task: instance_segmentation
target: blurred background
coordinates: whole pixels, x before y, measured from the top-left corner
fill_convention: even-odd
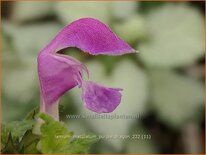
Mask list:
[[[60,104],[64,106],[61,109],[61,120],[67,123],[69,129],[73,130],[75,134],[79,134],[94,133],[107,136],[117,135],[117,138],[103,138],[92,147],[88,153],[204,153],[204,145],[205,114],[204,96],[205,92],[204,87],[205,44],[204,15],[205,6],[204,2],[137,2],[133,1],[127,2],[122,1],[106,2],[39,2],[2,2],[2,13],[3,51],[2,55],[3,67],[3,81],[2,96],[3,122],[6,123],[23,119],[28,112],[39,105],[39,89],[37,71],[37,64],[36,60],[38,52],[49,43],[52,38],[65,26],[73,21],[82,17],[91,17],[96,18],[108,25],[112,30],[140,53],[115,57],[105,56],[91,56],[80,51],[74,48],[65,49],[59,52],[73,56],[86,64],[90,72],[91,79],[102,84],[112,87],[119,87],[124,89],[122,101],[119,107],[112,113],[107,115],[138,115],[138,118],[124,119],[68,119],[66,115],[76,114],[81,115],[95,115],[84,107],[80,97],[81,93],[79,89],[75,88],[71,91],[67,92],[61,99]],[[121,138],[129,136],[136,135],[137,138]]]

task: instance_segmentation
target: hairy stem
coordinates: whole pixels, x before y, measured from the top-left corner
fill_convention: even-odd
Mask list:
[[[47,114],[56,120],[59,121],[59,109],[58,104],[59,100],[52,104],[45,104],[42,98],[41,97],[40,110],[41,113],[46,113]]]

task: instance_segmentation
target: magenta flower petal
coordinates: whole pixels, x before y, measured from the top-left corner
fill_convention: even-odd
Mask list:
[[[95,83],[90,81],[85,81],[84,80],[82,89],[83,91],[82,98],[85,106],[92,111],[99,113],[108,113],[114,111],[119,104],[120,104],[121,98],[121,94],[119,91],[123,90],[119,88],[108,88]]]
[[[81,63],[71,57],[67,56],[56,55],[40,54],[38,58],[38,68],[39,76],[41,91],[43,98],[44,103],[46,104],[50,104],[54,103],[68,90],[69,90],[74,87],[80,83],[79,77],[81,74],[83,68]]]
[[[88,52],[89,54],[96,55],[100,54],[109,55],[120,55],[128,53],[132,53],[136,51],[133,49],[126,43],[116,35],[113,33],[111,29],[101,22],[96,19],[90,18],[82,18],[72,23],[64,28],[56,37],[51,43],[48,48],[53,49],[49,51],[54,53],[61,49],[69,47],[75,47],[79,48],[85,52]]]

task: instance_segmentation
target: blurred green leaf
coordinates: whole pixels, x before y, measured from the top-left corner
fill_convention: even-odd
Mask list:
[[[12,45],[15,50],[21,56],[23,60],[27,58],[28,57],[36,58],[39,51],[46,46],[59,31],[61,29],[61,25],[55,22],[49,22],[38,24],[31,24],[22,26],[20,25],[15,25],[10,22],[6,21],[4,22],[3,23],[3,28],[5,32],[6,33],[11,37],[12,41]],[[7,51],[5,51],[5,54],[7,54]]]
[[[145,18],[148,31],[150,35],[149,42],[139,45],[139,51],[140,51],[139,55],[141,59],[147,66],[152,67],[174,67],[185,66],[193,63],[199,58],[204,55],[204,19],[201,13],[195,8],[184,3],[168,3],[162,6],[150,11]]]
[[[3,75],[3,84],[2,88],[4,93],[8,99],[15,100],[16,102],[20,102],[22,104],[28,104],[29,101],[33,98],[36,91],[35,91],[38,87],[38,80],[36,70],[36,59],[35,57],[31,58],[33,57],[25,59],[24,60],[20,66],[4,66]]]
[[[67,24],[74,21],[75,20],[85,17],[96,18],[105,23],[106,24],[108,24],[110,22],[111,14],[109,7],[109,3],[107,2],[85,2],[65,2],[61,1],[57,2],[56,2],[55,6],[56,10],[56,12],[58,16],[64,24]]]
[[[151,71],[149,75],[150,75],[151,81],[151,106],[155,109],[158,116],[163,122],[169,126],[176,128],[180,128],[186,124],[187,123],[191,121],[199,120],[201,115],[199,112],[204,106],[204,85],[200,81],[181,75],[178,74],[174,72],[165,70],[157,70],[155,71]]]
[[[109,2],[113,4],[111,4],[112,14],[115,21],[115,19],[120,20],[128,20],[126,19],[134,15],[138,9],[138,6],[139,2],[135,1],[111,1],[113,2]]]
[[[44,1],[45,2],[31,1],[23,1],[21,2],[16,2],[13,4],[13,8],[11,16],[12,21],[16,22],[17,23],[26,22],[24,21],[29,21],[40,18],[45,17],[49,15],[53,14],[53,9],[52,11],[53,6],[52,2],[48,2]]]
[[[158,1],[154,2],[150,1],[149,2],[145,1],[141,1],[139,4],[139,11],[142,12],[146,13],[152,10],[153,9],[154,9],[161,6],[165,4],[165,2]]]
[[[153,154],[158,153],[157,146],[153,138],[154,138],[152,134],[149,132],[147,131],[149,130],[140,125],[138,125],[133,127],[131,132],[130,135],[131,137],[125,141],[125,149],[128,154]]]
[[[18,55],[16,51],[16,49],[14,49],[13,43],[13,39],[11,34],[8,32],[7,31],[7,23],[4,19],[2,22],[3,23],[2,26],[2,51],[4,51],[4,55],[2,59],[3,64],[7,66],[14,64],[15,65],[19,63],[19,61],[20,57]]]
[[[132,140],[128,142],[127,145],[126,152],[129,154],[155,154],[155,152],[157,152],[155,147],[149,140],[145,141],[141,140]]]
[[[143,17],[139,15],[135,15],[130,17],[125,21],[121,23],[117,23],[113,25],[114,31],[116,33],[124,40],[128,43],[132,45],[138,43],[140,41],[145,39],[147,35],[147,31],[144,18]]]
[[[15,50],[15,55],[9,51],[4,51],[4,57],[9,57],[9,59],[4,60],[3,79],[3,91],[5,96],[10,100],[14,100],[20,102],[18,103],[26,104],[30,101],[36,97],[34,95],[39,96],[35,93],[38,88],[37,66],[36,57],[37,59],[37,54],[40,50],[42,48],[51,40],[60,29],[59,25],[55,23],[50,23],[35,25],[17,26],[12,24],[8,22],[4,22],[3,26],[4,32],[11,37],[12,41],[11,45]],[[15,58],[16,59],[21,60],[17,63],[14,63]]]

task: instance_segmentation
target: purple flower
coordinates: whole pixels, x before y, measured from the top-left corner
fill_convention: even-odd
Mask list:
[[[121,100],[121,95],[120,91],[123,89],[115,88],[109,88],[95,83],[91,81],[84,81],[82,75],[84,70],[88,74],[86,66],[77,60],[69,56],[56,53],[60,50],[69,47],[76,47],[92,55],[97,55],[101,54],[106,55],[120,55],[128,53],[133,53],[136,51],[127,44],[113,33],[109,27],[99,21],[95,19],[89,18],[82,18],[72,23],[64,28],[57,35],[38,55],[38,71],[40,84],[41,98],[41,111],[49,114],[58,120],[58,102],[61,96],[67,91],[78,85],[82,90],[82,99],[86,107],[92,111],[99,113],[108,113],[113,111],[119,104]]]

